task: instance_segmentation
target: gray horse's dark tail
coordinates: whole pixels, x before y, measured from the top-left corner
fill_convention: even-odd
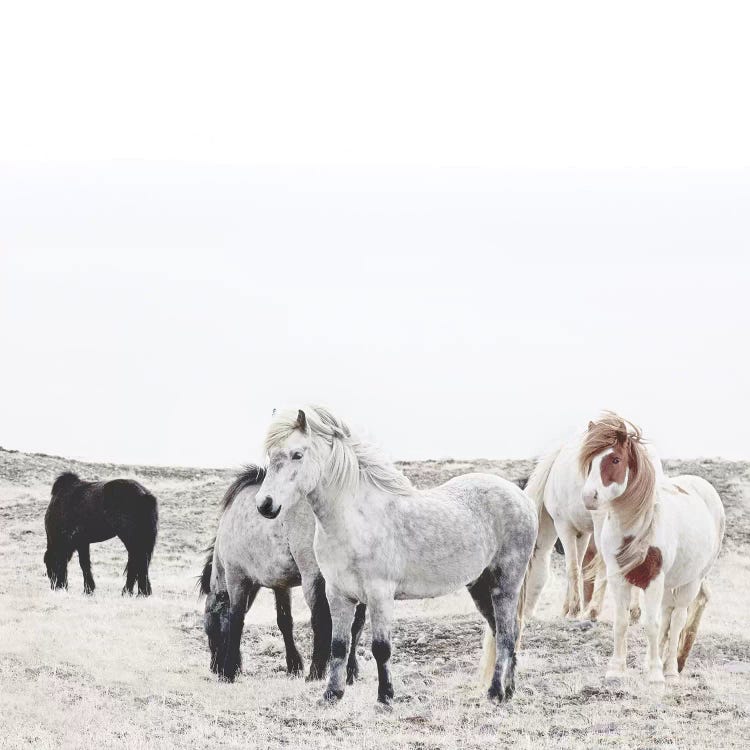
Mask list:
[[[211,590],[211,580],[213,564],[213,559],[215,543],[215,538],[205,550],[206,556],[203,569],[198,579],[197,586],[201,595],[208,595]]]

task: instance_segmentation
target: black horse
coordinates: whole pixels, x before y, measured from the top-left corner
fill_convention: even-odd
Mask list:
[[[139,595],[147,596],[152,593],[148,570],[156,539],[158,526],[158,504],[156,498],[141,485],[133,480],[118,479],[106,482],[84,482],[75,473],[67,472],[60,475],[53,484],[51,500],[45,515],[47,548],[43,558],[52,589],[67,588],[67,567],[73,553],[77,549],[84,580],[84,592],[91,595],[95,588],[90,562],[89,545],[119,536],[128,551],[128,561],[125,569],[126,581],[122,593],[132,594],[137,579]]]

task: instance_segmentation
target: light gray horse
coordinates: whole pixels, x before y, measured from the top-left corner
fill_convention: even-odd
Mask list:
[[[324,581],[312,550],[315,523],[311,509],[303,504],[271,524],[256,513],[255,494],[266,473],[261,467],[249,466],[235,480],[222,499],[222,513],[214,542],[210,546],[200,581],[201,592],[207,595],[204,622],[211,653],[211,669],[223,679],[233,682],[241,667],[240,644],[245,616],[261,587],[271,588],[275,595],[278,626],[284,638],[288,674],[300,674],[304,664],[294,642],[290,594],[290,588],[302,585],[305,599],[312,613],[313,653],[308,679],[323,679],[330,655],[331,621]],[[358,673],[356,649],[365,619],[364,607],[360,607],[352,625],[352,646],[347,668],[347,681],[350,685]]]
[[[379,672],[378,702],[389,704],[393,696],[389,662],[391,657],[391,625],[394,599],[437,597],[466,585],[495,637],[484,640],[493,666],[488,696],[503,702],[514,693],[515,652],[521,625],[522,585],[537,533],[537,514],[534,504],[516,484],[489,474],[466,474],[431,490],[419,491],[369,444],[358,440],[341,420],[321,407],[312,408],[275,415],[265,440],[270,464],[256,498],[259,512],[268,519],[276,518],[283,508],[288,516],[301,506],[311,507],[315,517],[314,552],[326,581],[333,626],[330,673],[324,700],[332,703],[343,696],[345,663],[357,601],[369,607],[372,629],[372,651]]]

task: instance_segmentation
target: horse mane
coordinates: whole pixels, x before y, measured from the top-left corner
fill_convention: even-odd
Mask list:
[[[655,492],[656,474],[654,466],[646,450],[641,429],[612,412],[604,412],[596,422],[590,423],[579,454],[579,467],[584,475],[588,474],[594,457],[616,445],[625,446],[628,458],[628,482],[624,493],[612,501],[613,510],[623,528],[635,530],[633,534],[626,537],[616,557],[622,572],[626,573],[643,562],[652,537],[655,503]]]
[[[375,446],[354,436],[347,424],[327,409],[320,406],[309,406],[302,410],[289,410],[275,414],[267,434],[265,445],[267,451],[272,450],[298,429],[309,434],[323,457],[327,447],[328,453],[322,478],[331,497],[337,498],[344,495],[356,493],[360,482],[365,482],[385,492],[401,495],[409,495],[413,490],[413,486],[407,477]]]
[[[220,505],[222,514],[231,506],[234,500],[240,492],[248,487],[261,484],[265,476],[265,468],[254,465],[246,465],[236,477],[222,498]],[[201,595],[209,595],[212,572],[212,567],[216,538],[215,534],[212,541],[204,550],[206,554],[203,567],[197,581],[197,587]]]
[[[221,501],[221,510],[223,514],[232,504],[234,500],[240,492],[248,487],[261,484],[265,477],[265,468],[250,464],[243,467],[242,471],[237,475],[232,483],[225,493]]]
[[[71,488],[81,481],[78,475],[72,472],[63,472],[55,480],[52,487],[52,494],[53,496]]]

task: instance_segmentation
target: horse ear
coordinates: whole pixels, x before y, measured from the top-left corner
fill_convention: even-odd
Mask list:
[[[306,416],[303,410],[299,408],[297,420],[295,424],[295,428],[298,429],[304,433],[307,432],[307,421]]]
[[[628,434],[627,430],[624,426],[616,431],[616,440],[619,445],[625,445],[628,440]]]
[[[275,416],[276,412],[276,408],[274,407],[272,410],[272,417]]]
[[[589,421],[588,426],[588,431],[590,431],[595,427],[595,423],[593,421]]]

